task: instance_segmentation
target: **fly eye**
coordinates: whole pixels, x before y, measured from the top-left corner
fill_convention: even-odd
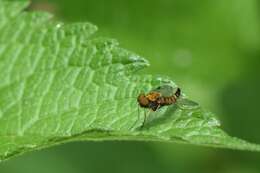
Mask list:
[[[139,105],[144,107],[148,105],[149,104],[149,100],[143,95],[140,95],[137,100],[139,104]]]
[[[149,100],[145,97],[142,97],[141,101],[143,105],[148,105],[149,104]]]

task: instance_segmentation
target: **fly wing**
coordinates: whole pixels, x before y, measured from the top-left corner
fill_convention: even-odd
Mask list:
[[[163,85],[161,86],[160,86],[153,90],[153,91],[161,93],[161,96],[166,97],[170,97],[174,95],[177,90],[177,87],[175,88],[169,85]]]
[[[197,103],[193,101],[186,98],[178,98],[177,101],[178,108],[179,107],[182,109],[187,109],[185,110],[190,109],[196,109],[200,107],[201,106]]]
[[[206,120],[207,120],[208,124],[210,124],[212,126],[220,126],[220,122],[219,121],[212,113],[208,112],[204,114],[202,114],[200,113],[202,108],[201,108],[199,104],[186,98],[179,98],[177,101],[176,105],[181,109],[184,111],[190,111],[192,109],[190,116],[194,116],[198,118],[202,118]]]

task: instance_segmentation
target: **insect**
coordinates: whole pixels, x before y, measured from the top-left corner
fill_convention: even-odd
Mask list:
[[[167,105],[171,105],[176,103],[177,99],[180,97],[181,93],[181,92],[180,88],[176,88],[178,89],[174,92],[175,89],[172,87],[168,85],[163,85],[153,90],[147,94],[140,94],[137,99],[137,101],[140,107],[145,108],[146,108],[152,111],[156,111],[162,107]],[[143,127],[146,121],[146,113],[145,116],[142,126]]]

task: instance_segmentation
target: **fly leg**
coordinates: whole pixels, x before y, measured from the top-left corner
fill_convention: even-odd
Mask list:
[[[157,106],[151,109],[149,109],[149,111],[148,115],[152,112],[154,112],[158,110],[161,106],[159,103]],[[144,118],[141,128],[143,128],[147,120],[147,115],[145,110],[145,113]]]
[[[134,124],[132,125],[130,129],[133,129],[138,122],[140,118],[140,109],[139,106],[137,112],[138,110],[138,117]]]
[[[146,110],[144,114],[144,119],[142,124],[141,127],[142,128],[143,128],[146,122],[147,116]],[[152,110],[149,110],[149,115],[151,111]]]

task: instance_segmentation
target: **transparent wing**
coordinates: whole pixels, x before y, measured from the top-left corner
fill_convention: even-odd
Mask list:
[[[193,113],[189,115],[195,117],[203,119],[205,119],[207,123],[211,126],[220,126],[220,122],[219,121],[212,113],[208,112],[202,115],[201,117],[201,108],[199,104],[186,98],[182,98],[182,97],[178,99],[176,103],[177,106],[184,111],[190,111]]]
[[[193,101],[186,98],[179,97],[181,98],[178,98],[176,103],[178,107],[182,109],[187,109],[185,110],[190,109],[188,110],[192,109],[196,109],[200,107],[201,106],[197,103]]]

